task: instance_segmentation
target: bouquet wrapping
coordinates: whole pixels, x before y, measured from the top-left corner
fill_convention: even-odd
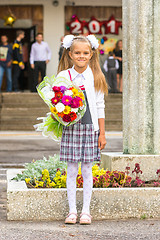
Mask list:
[[[75,85],[69,80],[65,78],[61,77],[55,78],[53,75],[51,78],[45,77],[43,81],[38,85],[37,89],[38,93],[51,110],[47,113],[46,117],[36,118],[39,120],[43,120],[43,122],[38,124],[34,125],[36,131],[42,131],[43,136],[47,137],[51,137],[54,141],[60,141],[62,136],[63,126],[69,126],[74,124],[82,118],[86,110],[86,103],[85,98],[83,92],[79,87]]]

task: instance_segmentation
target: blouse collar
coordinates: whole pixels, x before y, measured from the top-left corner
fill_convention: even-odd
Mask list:
[[[88,66],[90,65],[88,65],[85,71],[81,73],[79,73],[74,69],[74,65],[71,69],[71,73],[72,79],[73,81],[78,75],[82,75],[84,79],[87,79],[89,76],[91,72],[91,68]]]

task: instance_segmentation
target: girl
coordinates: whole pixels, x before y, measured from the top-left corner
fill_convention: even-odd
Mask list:
[[[104,92],[107,92],[107,87],[104,75],[101,71],[99,64],[98,53],[98,41],[92,34],[87,37],[69,35],[64,38],[63,44],[64,50],[58,69],[58,76],[64,77],[70,79],[75,84],[81,87],[84,93],[86,99],[87,109],[82,119],[72,126],[64,127],[61,143],[60,152],[60,161],[68,161],[67,174],[67,192],[69,204],[69,213],[65,221],[65,223],[75,224],[77,220],[76,197],[76,179],[78,172],[78,162],[81,162],[81,167],[83,179],[83,206],[82,213],[80,216],[80,224],[91,224],[90,207],[93,181],[92,174],[92,162],[95,161],[100,160],[100,152],[105,146],[106,142],[105,138],[104,115]]]

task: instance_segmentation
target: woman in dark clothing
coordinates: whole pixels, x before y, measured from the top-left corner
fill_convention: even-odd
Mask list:
[[[114,52],[115,56],[115,59],[117,59],[119,63],[119,67],[117,71],[117,88],[121,93],[122,91],[122,83],[123,85],[122,80],[122,40],[118,40],[116,44],[116,47],[113,52]]]

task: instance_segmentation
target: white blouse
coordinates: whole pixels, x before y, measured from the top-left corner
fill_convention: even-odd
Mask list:
[[[105,109],[104,99],[104,95],[103,93],[99,91],[100,92],[95,91],[94,84],[94,79],[92,71],[90,67],[88,66],[86,70],[82,73],[80,74],[74,69],[74,65],[73,67],[67,70],[62,71],[56,76],[59,77],[63,77],[70,80],[70,78],[68,70],[70,71],[72,81],[78,86],[84,85],[86,93],[89,106],[92,120],[94,127],[94,131],[96,131],[99,129],[98,120],[100,118],[105,118],[104,107]]]

